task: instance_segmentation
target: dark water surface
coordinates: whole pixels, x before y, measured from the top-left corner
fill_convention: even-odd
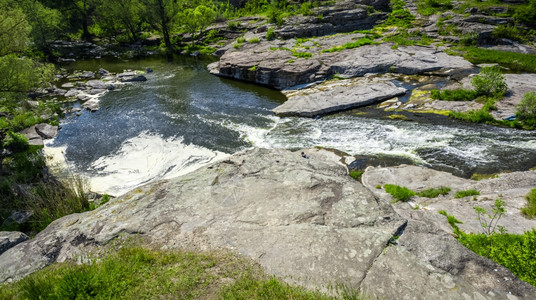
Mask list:
[[[278,118],[270,111],[286,99],[280,92],[250,84],[218,78],[209,74],[206,69],[207,60],[183,57],[170,61],[154,57],[140,60],[121,61],[117,60],[96,60],[78,62],[64,66],[69,69],[97,71],[101,67],[113,72],[121,72],[125,69],[138,69],[152,68],[155,72],[147,74],[148,81],[121,87],[101,97],[99,112],[84,111],[81,116],[69,115],[64,119],[58,136],[52,144],[47,145],[47,152],[63,152],[66,160],[73,172],[87,175],[93,190],[118,195],[136,186],[156,179],[173,177],[187,172],[237,151],[252,147],[297,149],[318,146],[334,148],[351,154],[379,157],[402,157],[417,163],[467,176],[475,172],[494,172],[504,170],[525,170],[536,165],[536,133],[482,125],[458,123],[443,119],[414,122],[386,119],[380,112],[369,110],[368,116],[359,115],[354,111],[317,119],[293,118]]]

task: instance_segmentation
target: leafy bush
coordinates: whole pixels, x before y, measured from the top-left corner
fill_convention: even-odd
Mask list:
[[[494,234],[490,235],[480,234],[463,234],[458,238],[459,242],[472,251],[480,255],[488,258],[504,266],[521,279],[532,285],[536,286],[536,228],[531,231],[528,231],[521,235],[509,234]]]
[[[474,206],[474,210],[477,214],[477,219],[483,230],[486,235],[494,234],[497,228],[501,234],[506,232],[506,228],[502,226],[498,225],[498,222],[502,216],[506,213],[506,209],[504,207],[505,202],[501,199],[496,199],[493,208],[489,213],[485,208],[478,206]]]
[[[527,203],[525,207],[521,208],[521,210],[522,214],[529,218],[534,218],[536,215],[536,188],[533,188],[526,196]]]
[[[536,125],[536,92],[529,92],[524,94],[523,98],[517,108],[516,116],[520,119],[532,125]]]
[[[499,25],[494,29],[492,33],[492,37],[495,39],[505,38],[507,39],[516,40],[522,42],[526,41],[526,38],[524,33],[517,26],[503,25]]]
[[[409,201],[411,197],[416,195],[417,194],[413,191],[405,187],[402,187],[397,185],[389,184],[385,184],[384,187],[385,191],[390,194],[395,198],[395,202],[396,202],[400,201],[405,202]]]
[[[28,140],[24,135],[10,131],[9,131],[3,141],[3,147],[10,150],[14,152],[19,152],[26,151],[29,147]]]
[[[272,26],[272,28],[269,28],[267,32],[266,31],[266,36],[265,36],[268,41],[271,41],[275,39],[276,37],[275,31]]]
[[[441,91],[437,90],[432,90],[431,93],[432,98],[437,100],[454,101],[470,101],[476,99],[478,96],[477,92],[473,90],[457,89],[453,89],[455,90],[445,90]]]
[[[440,195],[447,195],[451,190],[451,188],[449,187],[441,187],[439,188],[433,188],[422,191],[417,193],[417,195],[421,197],[434,198],[439,196]]]
[[[475,90],[478,95],[484,95],[488,96],[499,97],[503,95],[507,90],[507,86],[504,77],[501,72],[499,67],[495,66],[490,67],[485,67],[481,69],[480,73],[472,78],[471,82]]]
[[[514,71],[536,73],[536,55],[532,54],[528,54],[509,52],[478,48],[476,47],[466,47],[462,49],[465,52],[464,57],[471,62],[475,64],[486,63],[497,63]]]
[[[530,25],[536,25],[536,0],[528,0],[525,5],[521,5],[516,8],[515,12],[514,17],[517,22],[524,23]]]
[[[495,122],[495,120],[492,115],[488,112],[483,110],[470,110],[470,111],[463,113],[465,112],[451,112],[449,113],[449,117],[454,118],[452,119],[462,120],[475,123],[491,123]]]
[[[461,198],[468,197],[466,196],[471,196],[480,195],[480,192],[476,190],[472,189],[469,190],[457,191],[454,197],[458,199]]]

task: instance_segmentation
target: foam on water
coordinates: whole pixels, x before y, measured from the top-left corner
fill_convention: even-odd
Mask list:
[[[160,135],[143,132],[141,134],[124,142],[116,153],[97,159],[91,166],[89,184],[92,191],[100,193],[107,193],[114,196],[120,195],[140,185],[154,180],[170,178],[183,175],[210,163],[223,159],[229,155],[217,151],[213,151],[199,146],[183,144],[183,138],[169,138],[165,139]]]

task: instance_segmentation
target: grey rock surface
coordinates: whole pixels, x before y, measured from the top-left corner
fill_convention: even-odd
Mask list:
[[[0,231],[0,255],[9,249],[24,241],[28,240],[29,238],[27,235],[21,232],[7,231]]]
[[[271,274],[281,277],[285,280],[313,288],[324,288],[329,284],[341,283],[366,290],[369,294],[389,299],[418,299],[436,296],[440,299],[504,299],[512,295],[520,299],[533,299],[536,295],[536,289],[516,278],[509,271],[490,261],[485,261],[458,244],[447,232],[423,219],[403,217],[386,201],[376,197],[365,187],[348,176],[346,167],[339,162],[341,158],[328,151],[315,149],[305,150],[307,158],[303,158],[300,152],[255,149],[233,155],[226,160],[177,178],[143,186],[112,200],[94,211],[67,216],[55,221],[33,239],[19,244],[0,255],[0,282],[19,278],[56,261],[60,262],[81,255],[122,236],[141,235],[147,243],[167,248],[192,248],[200,250],[228,249],[257,261]],[[505,277],[509,280],[494,282],[498,276]],[[391,238],[396,235],[401,235],[397,243]]]
[[[479,233],[483,231],[477,219],[473,207],[480,206],[489,210],[496,199],[500,198],[505,201],[506,214],[500,220],[499,225],[505,226],[509,233],[522,233],[536,227],[536,219],[528,219],[522,216],[520,210],[528,202],[524,199],[532,188],[536,188],[536,171],[516,172],[500,174],[495,178],[485,179],[478,181],[457,177],[449,173],[416,166],[403,165],[396,167],[378,168],[368,167],[362,178],[363,184],[367,187],[378,197],[388,202],[394,199],[382,189],[374,188],[379,185],[394,184],[407,187],[417,192],[428,189],[446,186],[451,188],[451,192],[447,195],[431,199],[427,198],[414,196],[409,203],[397,203],[394,207],[403,217],[410,217],[409,212],[413,212],[415,207],[424,213],[434,215],[427,220],[449,232],[453,231],[445,221],[444,217],[437,213],[443,209],[464,223],[458,226],[466,232]],[[455,191],[473,189],[479,191],[481,195],[455,199],[454,197]]]
[[[395,72],[403,74],[415,74],[436,73],[460,78],[474,71],[474,66],[463,58],[456,56],[450,56],[443,52],[432,47],[411,46],[392,49],[390,43],[385,43],[378,45],[367,45],[352,49],[347,49],[337,52],[322,52],[334,47],[343,45],[365,36],[358,33],[354,34],[337,35],[311,39],[314,46],[302,46],[294,39],[283,41],[265,41],[252,45],[246,45],[239,49],[230,49],[221,57],[219,62],[209,65],[209,70],[215,75],[243,80],[273,87],[277,89],[283,89],[299,85],[330,79],[335,75],[347,78],[363,76],[368,73],[382,73]],[[312,53],[310,58],[297,58],[293,55],[300,52]]]
[[[38,134],[34,125],[21,131],[20,134],[24,135],[27,139],[28,137],[28,142],[30,145],[34,145],[43,146],[43,140],[42,136]]]
[[[285,103],[272,110],[277,115],[291,115],[309,117],[326,114],[349,109],[373,104],[398,96],[404,95],[408,90],[404,88],[398,87],[387,78],[364,77],[345,80],[332,80],[309,88],[298,90],[292,90],[282,91],[289,98]]]
[[[35,129],[38,134],[44,139],[51,139],[57,136],[58,132],[58,126],[53,126],[45,123],[41,123],[36,125],[35,124]]]

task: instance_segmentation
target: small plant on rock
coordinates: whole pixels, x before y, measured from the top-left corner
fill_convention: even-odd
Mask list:
[[[536,125],[536,92],[529,92],[525,93],[523,98],[518,106],[518,109],[516,113],[517,117],[530,125]]]
[[[395,198],[395,202],[396,202],[400,201],[405,202],[409,201],[411,197],[416,195],[417,194],[413,191],[405,187],[400,186],[391,184],[385,184],[384,187],[385,191],[390,194]]]
[[[273,28],[269,28],[267,32],[266,31],[266,36],[265,36],[268,41],[271,41],[275,39],[276,38],[276,34],[274,29]]]
[[[485,209],[479,206],[475,206],[474,209],[477,214],[477,219],[482,227],[483,231],[486,235],[490,235],[496,232],[496,228],[502,234],[506,233],[506,229],[504,226],[498,225],[498,222],[502,216],[506,213],[506,209],[504,207],[505,201],[501,199],[496,199],[493,207],[491,211],[489,212]]]
[[[536,215],[536,188],[533,188],[525,197],[528,203],[527,202],[526,206],[521,208],[521,211],[523,215],[529,218],[534,218]]]
[[[463,198],[469,196],[473,196],[480,195],[480,192],[476,190],[472,189],[469,190],[457,191],[454,197],[457,199]]]
[[[502,97],[507,90],[507,85],[505,79],[497,65],[492,67],[486,67],[482,68],[480,74],[474,76],[471,82],[474,88],[478,95],[490,96],[495,97]]]

